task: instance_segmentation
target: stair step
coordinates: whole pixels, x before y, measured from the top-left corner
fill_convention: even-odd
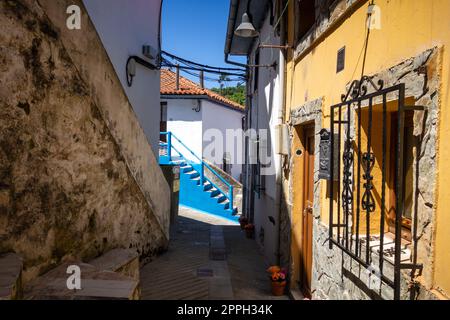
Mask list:
[[[227,200],[229,199],[224,195],[221,195],[218,199],[218,203],[222,204]]]
[[[220,194],[222,193],[218,190],[214,188],[213,188],[211,192],[211,196],[212,198],[216,197]]]
[[[25,299],[30,300],[96,300],[100,299],[117,300],[138,300],[140,295],[139,285],[139,281],[116,272],[99,270],[92,265],[80,262],[72,262],[62,264],[28,284],[25,291]],[[66,283],[68,277],[67,270],[70,265],[75,265],[80,268],[82,277],[81,286],[81,290],[69,290]]]
[[[114,249],[109,251],[103,255],[89,262],[93,266],[102,271],[110,271],[119,273],[125,276],[131,277],[135,280],[139,281],[139,256],[135,250],[125,249]]]
[[[208,182],[209,183],[205,183],[203,189],[204,191],[208,191],[212,189],[213,187],[213,185],[212,184]]]
[[[193,167],[191,165],[188,165],[184,166],[180,167],[180,168],[183,173],[191,172],[193,169]]]
[[[195,171],[191,171],[186,173],[192,181],[193,180],[196,178],[199,178],[200,176],[201,175],[197,172]]]

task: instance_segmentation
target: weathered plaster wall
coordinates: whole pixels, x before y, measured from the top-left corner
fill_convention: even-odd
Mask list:
[[[88,260],[114,247],[135,248],[142,257],[154,254],[166,246],[169,211],[168,187],[147,142],[146,138],[135,117],[88,17],[84,14],[82,23],[83,31],[70,32],[65,26],[67,1],[2,1],[0,5],[0,71],[0,252],[14,251],[24,256],[25,280],[29,280],[59,262],[71,258]],[[79,1],[69,1],[81,5]]]
[[[65,8],[72,4],[77,4],[83,9],[83,5],[80,0],[73,1],[69,0],[39,0],[40,5],[44,8],[47,16],[61,34],[61,41],[75,65],[81,77],[89,86],[91,97],[95,102],[113,137],[117,141],[128,166],[155,215],[165,234],[168,238],[170,204],[169,187],[158,165],[158,161],[148,144],[147,138],[130,104],[110,63],[106,63],[108,57],[94,27],[87,14],[82,14],[82,30],[74,32],[66,28],[66,17]]]

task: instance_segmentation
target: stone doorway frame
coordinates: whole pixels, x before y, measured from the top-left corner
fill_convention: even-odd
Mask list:
[[[311,290],[313,295],[315,288],[315,270],[314,266],[315,260],[316,245],[314,241],[315,235],[318,230],[316,221],[320,220],[321,214],[321,183],[317,169],[320,164],[319,150],[320,138],[320,131],[322,130],[323,114],[323,97],[306,103],[298,107],[291,111],[289,124],[291,133],[291,149],[293,146],[293,138],[295,127],[301,127],[310,124],[314,124],[315,143],[314,169],[314,191],[313,197],[314,201],[313,206],[313,237],[312,260],[312,267]],[[292,205],[290,207],[289,218],[291,222],[294,207],[293,203],[294,179],[294,170],[301,170],[304,168],[295,168],[293,158],[292,156],[290,160],[289,181],[289,201]],[[290,274],[292,274],[294,268],[299,268],[299,266],[294,266],[293,263],[292,257],[290,257]]]

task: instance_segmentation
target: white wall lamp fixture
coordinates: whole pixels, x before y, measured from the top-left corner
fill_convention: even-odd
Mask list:
[[[133,55],[128,58],[126,65],[126,75],[127,83],[128,87],[132,87],[133,79],[136,75],[136,63],[137,63],[151,70],[155,70],[158,69],[156,65],[137,56]],[[158,54],[156,53],[152,47],[148,45],[144,45],[143,48],[143,55],[149,59],[155,60]]]

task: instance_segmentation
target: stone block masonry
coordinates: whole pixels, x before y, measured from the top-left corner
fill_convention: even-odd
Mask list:
[[[43,1],[22,0],[18,1],[0,1],[0,126],[0,253],[16,252],[24,258],[23,281],[28,281],[66,260],[74,259],[89,260],[113,248],[132,248],[142,257],[150,256],[166,248],[168,239],[169,204],[169,190],[155,158],[94,29],[86,14],[83,15],[83,31],[69,34],[65,24],[67,1]],[[81,1],[70,1],[81,6]]]

